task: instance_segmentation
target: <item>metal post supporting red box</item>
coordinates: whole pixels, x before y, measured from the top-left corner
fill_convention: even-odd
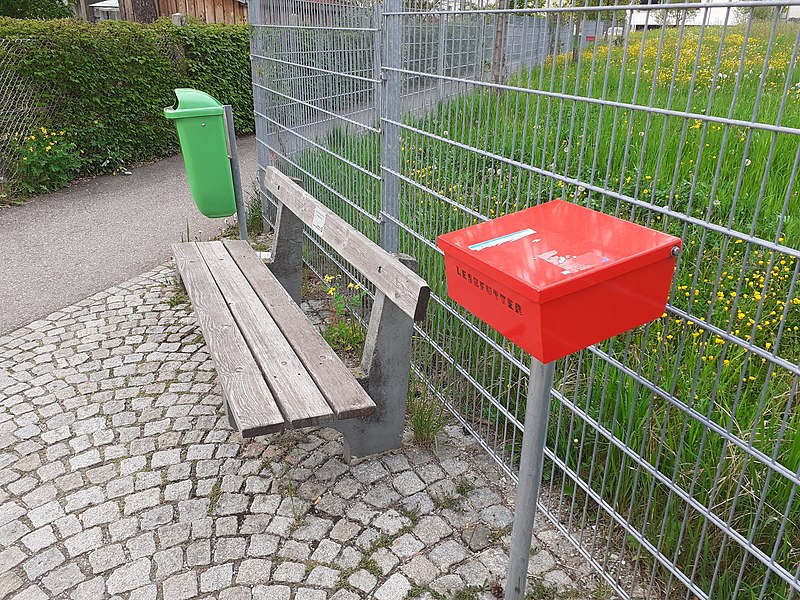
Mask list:
[[[664,310],[681,241],[677,238],[574,204],[555,200],[519,212],[439,236],[438,243],[444,253],[448,293],[450,297],[542,362],[547,363],[659,317]]]
[[[444,252],[447,284],[450,297],[532,355],[517,487],[517,508],[514,515],[505,600],[521,600],[524,596],[534,516],[541,478],[555,360],[662,316],[681,243],[680,239],[583,207],[558,200],[440,236],[437,243]]]

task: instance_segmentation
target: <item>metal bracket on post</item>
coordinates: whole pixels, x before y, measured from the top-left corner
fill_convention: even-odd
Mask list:
[[[240,172],[232,109],[231,105],[224,105],[226,128],[228,147],[228,153],[233,181],[234,192],[237,216],[240,238],[245,241],[248,241],[247,221],[246,210],[244,204]]]
[[[534,520],[541,482],[550,405],[550,397],[555,367],[555,362],[545,364],[532,357],[531,362],[529,388],[528,388],[520,464],[510,550],[508,575],[505,588],[505,600],[520,600],[524,599]]]

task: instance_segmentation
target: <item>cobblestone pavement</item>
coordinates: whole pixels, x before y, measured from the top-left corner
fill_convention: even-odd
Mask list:
[[[402,450],[344,465],[339,434],[329,429],[303,430],[244,440],[227,425],[211,361],[189,306],[175,304],[171,269],[165,266],[95,295],[0,338],[0,598],[27,600],[44,598],[217,599],[309,600],[394,599],[414,595],[425,597],[492,598],[492,583],[506,574],[512,488],[474,442],[456,427],[448,427],[436,452],[416,445],[408,438]],[[600,595],[590,571],[558,533],[539,522],[530,571],[535,578],[534,598],[588,598]]]

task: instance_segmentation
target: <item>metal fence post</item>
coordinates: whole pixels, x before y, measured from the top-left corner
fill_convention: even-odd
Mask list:
[[[224,106],[227,133],[228,151],[233,182],[237,219],[240,235],[240,239],[247,241],[248,237],[246,208],[244,203],[240,171],[232,108],[230,104]]]
[[[437,91],[437,100],[440,101],[443,99],[444,86],[444,82],[441,78],[445,73],[446,32],[446,23],[444,15],[440,13],[439,17],[438,36],[437,69],[437,74],[441,77],[436,79]]]
[[[259,169],[258,174],[260,178],[261,170],[272,164],[264,142],[268,139],[269,131],[269,126],[264,116],[266,112],[266,98],[267,92],[263,84],[265,76],[260,67],[258,61],[251,59],[251,67],[254,111],[258,162]],[[252,25],[250,39],[250,55],[264,56],[263,30],[259,28],[265,22],[262,6],[262,0],[251,0],[248,4],[248,20]],[[259,186],[259,198],[262,217],[266,223],[274,224],[274,216],[270,212],[270,204],[266,195]]]
[[[520,600],[524,598],[534,519],[541,481],[550,405],[550,398],[555,366],[554,362],[544,364],[532,357],[527,397],[523,439],[518,479],[509,561],[509,568],[505,591],[505,600]]]
[[[373,26],[376,30],[372,37],[373,47],[373,77],[376,81],[373,87],[374,92],[373,103],[373,117],[376,127],[380,127],[382,112],[383,93],[381,77],[382,69],[382,34],[383,28],[381,27],[382,19],[382,4],[379,2],[373,6]]]
[[[382,43],[384,50],[385,68],[382,74],[383,86],[381,118],[381,246],[389,252],[399,252],[399,226],[393,219],[399,219],[400,178],[396,175],[400,173],[401,155],[400,107],[401,81],[399,70],[402,66],[402,17],[396,14],[384,17],[382,25]],[[402,0],[386,0],[385,4],[386,12],[399,13],[402,9]]]

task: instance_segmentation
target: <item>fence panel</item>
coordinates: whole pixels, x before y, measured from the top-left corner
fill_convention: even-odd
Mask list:
[[[40,40],[18,39],[0,39],[0,195],[6,193],[6,189],[17,172],[17,167],[24,145],[25,136],[34,134],[36,129],[50,116],[56,107],[41,100],[42,93],[48,91],[32,78],[21,76],[18,71],[18,66],[25,63],[28,48],[40,46],[48,42]]]
[[[796,70],[800,30],[792,18],[800,9],[798,0],[635,5],[581,3],[510,9],[410,4],[393,9],[324,4],[326,20],[277,3],[276,14],[254,14],[262,2],[250,0],[261,165],[274,161],[374,238],[387,221],[399,232],[399,249],[417,257],[433,292],[429,319],[416,331],[414,372],[512,478],[517,468],[528,373],[523,352],[448,300],[436,235],[559,197],[682,237],[685,246],[663,318],[557,362],[541,509],[593,566],[613,594],[626,598],[800,598],[800,393],[800,249],[800,202],[796,185],[800,155],[800,75]],[[318,244],[310,243],[308,261],[320,274],[342,263]],[[382,184],[399,181],[397,209],[380,203]],[[379,43],[388,38],[401,40],[399,65]],[[400,93],[381,99],[382,80],[398,77]],[[381,146],[391,142],[401,150],[395,161],[381,160]],[[331,49],[320,62],[309,47],[315,43]]]

